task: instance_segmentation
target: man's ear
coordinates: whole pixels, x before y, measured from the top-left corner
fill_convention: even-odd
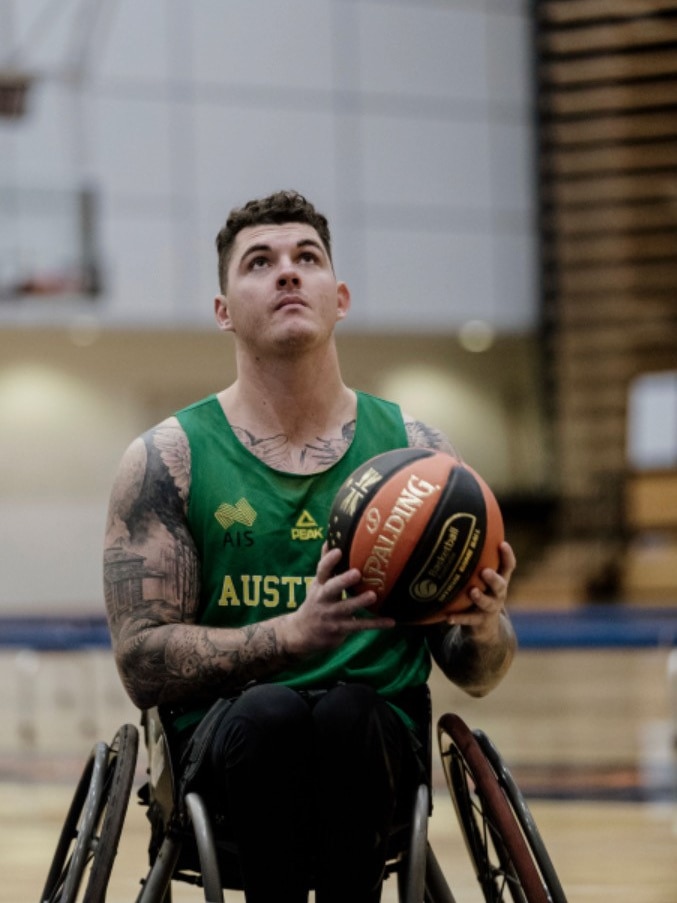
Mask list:
[[[346,283],[342,282],[337,282],[337,319],[340,320],[346,316],[350,308],[351,302],[351,296],[350,291]]]
[[[220,330],[225,331],[234,331],[228,308],[227,300],[225,295],[217,294],[214,300],[214,311],[217,324]]]

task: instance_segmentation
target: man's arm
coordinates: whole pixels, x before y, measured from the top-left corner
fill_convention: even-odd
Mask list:
[[[124,455],[111,496],[105,542],[104,573],[106,604],[116,660],[124,684],[132,700],[141,707],[186,697],[189,693],[197,698],[227,691],[288,662],[289,658],[272,626],[257,624],[246,630],[219,630],[196,625],[199,600],[200,562],[185,516],[190,476],[190,456],[187,438],[176,420],[170,419],[135,441]]]
[[[487,568],[482,575],[487,588],[486,593],[476,589],[471,592],[473,608],[450,616],[448,620],[427,628],[427,641],[434,659],[447,678],[472,696],[483,696],[496,686],[507,672],[514,657],[517,645],[514,631],[505,607],[509,582],[516,565],[514,552],[507,542],[501,545],[501,563],[497,572]],[[410,446],[432,448],[446,452],[461,460],[461,457],[442,432],[410,417],[405,415],[405,424]]]
[[[408,439],[408,443],[409,447],[418,447],[429,448],[448,453],[460,460],[462,459],[447,437],[441,431],[422,422],[404,413],[403,417]]]
[[[210,627],[196,624],[200,597],[200,561],[185,517],[190,479],[190,455],[188,441],[176,418],[171,418],[133,442],[123,457],[111,496],[105,537],[104,576],[106,604],[116,662],[128,695],[140,709],[165,702],[211,698],[233,692],[246,684],[281,670],[300,657],[339,645],[349,633],[367,629],[364,620],[351,617],[358,609],[374,603],[374,593],[364,593],[343,599],[346,590],[357,582],[360,574],[353,569],[333,576],[340,554],[336,549],[323,554],[304,603],[297,611],[242,628]],[[368,627],[392,627],[392,620],[373,618]]]
[[[501,546],[501,562],[498,572],[486,568],[481,574],[487,586],[486,593],[474,588],[470,594],[474,605],[465,611],[450,615],[447,621],[432,625],[427,630],[427,641],[434,659],[446,677],[472,696],[483,696],[495,687],[507,673],[516,652],[517,644],[515,633],[505,608],[509,580],[515,566],[515,557],[510,545],[504,542]]]

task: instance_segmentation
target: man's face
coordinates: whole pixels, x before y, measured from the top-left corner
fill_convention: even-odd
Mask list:
[[[224,331],[233,331],[244,344],[272,343],[277,349],[305,347],[311,342],[324,340],[332,333],[337,320],[342,319],[348,309],[350,297],[346,284],[337,282],[330,259],[315,229],[304,223],[286,223],[249,227],[240,231],[235,240],[228,268],[226,294],[217,296],[215,306],[217,322]]]

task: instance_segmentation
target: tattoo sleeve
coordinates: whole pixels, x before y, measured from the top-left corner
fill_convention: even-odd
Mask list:
[[[231,691],[288,664],[290,660],[278,640],[275,626],[268,622],[241,629],[224,629],[199,625],[200,579],[199,557],[187,524],[186,513],[190,479],[190,451],[186,436],[176,420],[170,419],[134,442],[125,454],[110,499],[104,555],[104,584],[107,612],[116,660],[125,687],[132,700],[142,709],[163,702],[212,698]]]
[[[515,654],[516,642],[514,631],[507,614],[501,613],[501,628],[498,640],[492,643],[480,643],[474,639],[471,631],[461,626],[452,626],[445,624],[433,625],[427,629],[426,636],[429,647],[435,661],[448,679],[472,696],[484,696],[498,684],[507,672]]]
[[[435,428],[429,426],[422,422],[405,417],[405,425],[410,447],[421,447],[430,448],[445,452],[455,457],[460,459],[460,455],[441,431]]]

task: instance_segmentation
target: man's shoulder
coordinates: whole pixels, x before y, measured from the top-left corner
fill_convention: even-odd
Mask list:
[[[448,453],[457,458],[461,457],[446,435],[440,430],[404,412],[403,416],[409,447],[418,447],[429,448]]]
[[[199,416],[202,412],[211,411],[214,407],[220,405],[216,395],[212,393],[193,402],[179,409],[172,415],[179,423],[185,417],[194,414]]]
[[[404,426],[408,447],[418,447],[431,448],[451,454],[456,457],[460,457],[458,453],[446,435],[439,429],[430,425],[402,410],[398,403],[369,393],[358,391],[358,395],[362,404],[378,408],[401,420]]]

